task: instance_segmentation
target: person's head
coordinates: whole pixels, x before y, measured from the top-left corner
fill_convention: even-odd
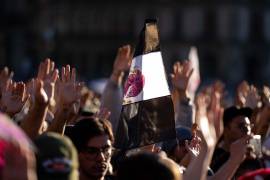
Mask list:
[[[78,151],[79,156],[80,170],[80,175],[90,179],[99,179],[103,178],[110,167],[110,161],[112,153],[112,145],[114,141],[112,130],[110,123],[106,120],[102,120],[94,118],[86,118],[88,119],[83,119],[76,123],[73,127],[71,131],[70,136],[72,140]]]
[[[38,179],[43,180],[41,179],[60,180],[74,180],[78,179],[78,157],[76,149],[71,141],[68,137],[56,133],[48,132],[50,133],[45,133],[39,136],[35,141],[37,148],[37,169]]]
[[[251,129],[250,118],[252,114],[252,109],[247,107],[245,108],[238,108],[234,106],[225,109],[223,117],[224,129],[224,138],[231,143],[238,139],[243,137],[246,135],[251,133]]]
[[[177,164],[173,161],[168,158],[165,158],[153,153],[140,153],[131,156],[126,159],[121,163],[117,172],[117,180],[147,180],[151,179],[160,180],[179,180],[183,179],[181,177],[180,170]]]
[[[32,142],[21,129],[6,116],[0,113],[0,179],[12,179],[20,177],[20,179],[26,179],[33,180],[37,179],[36,174],[36,165],[35,150],[34,146]]]
[[[169,140],[165,142],[163,142],[162,146],[162,150],[164,150],[168,156],[169,157],[175,161],[178,162],[180,162],[187,152],[187,150],[185,146],[185,142],[186,140],[191,141],[192,137],[192,134],[190,129],[183,127],[177,127],[176,130],[176,138],[178,139]]]

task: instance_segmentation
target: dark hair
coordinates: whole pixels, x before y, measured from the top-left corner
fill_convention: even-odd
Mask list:
[[[246,117],[251,118],[253,111],[252,109],[248,107],[242,108],[238,108],[235,106],[231,106],[233,107],[230,107],[226,109],[225,109],[224,113],[223,118],[224,127],[227,127],[234,118],[238,116],[242,116]]]
[[[109,139],[113,142],[112,143],[114,142],[114,138],[111,125],[109,121],[107,120],[89,117],[84,119],[83,119],[78,122],[73,126],[69,135],[74,144],[78,151],[79,152],[85,147],[88,141],[94,137],[102,135],[108,135]]]
[[[117,173],[117,180],[127,180],[125,179],[133,180],[139,180],[137,179],[144,180],[154,179],[157,180],[173,180],[180,179],[180,172],[175,163],[171,160],[170,159],[161,157],[158,155],[150,153],[138,153],[140,154],[133,155],[124,160],[120,165],[118,170]]]

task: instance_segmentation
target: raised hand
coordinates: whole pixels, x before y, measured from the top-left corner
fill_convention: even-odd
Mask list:
[[[250,138],[251,140],[251,136],[249,135],[247,135],[237,140],[231,144],[230,149],[230,159],[234,161],[235,163],[240,164],[245,158],[247,150],[247,148],[249,145],[248,141],[249,141]]]
[[[255,128],[252,130],[255,130],[255,134],[258,134],[262,136],[263,137],[265,137],[267,133],[270,121],[270,91],[269,87],[264,86],[263,89],[262,99],[263,105],[257,113],[256,115],[255,124],[254,122]]]
[[[221,95],[222,98],[223,95],[225,90],[225,86],[223,82],[218,80],[219,81],[216,81],[213,85],[213,87],[214,91],[215,91]]]
[[[183,63],[177,62],[174,64],[173,69],[173,73],[171,74],[172,82],[173,85],[176,90],[186,92],[187,90],[188,84],[191,76],[193,72],[193,68],[192,70],[190,61],[184,61]]]
[[[235,103],[237,106],[244,107],[245,102],[245,98],[243,98],[247,95],[249,88],[249,84],[245,81],[242,82],[238,85],[235,99]]]
[[[121,47],[118,49],[117,55],[115,59],[113,67],[114,71],[125,71],[129,70],[132,60],[132,58],[133,54],[132,49],[130,45],[126,45]]]
[[[207,114],[207,109],[209,104],[207,103],[205,94],[201,93],[197,96],[196,103],[197,107],[196,118],[196,123],[198,124],[199,130],[198,129],[197,134],[201,139],[200,148],[200,152],[197,158],[192,160],[188,167],[184,176],[184,179],[197,179],[202,180],[206,179],[207,173],[207,168],[210,163],[214,150],[216,144],[218,140],[218,134],[213,121],[208,119]],[[196,172],[194,172],[194,169],[196,169]]]
[[[55,69],[55,63],[49,59],[46,59],[45,62],[41,62],[39,66],[39,68],[37,78],[38,79],[42,80],[44,85],[44,89],[46,93],[51,104],[51,105],[55,105],[55,101],[54,97],[55,91],[55,84],[57,79],[59,75],[58,69]]]
[[[4,68],[0,73],[0,93],[5,89],[7,88],[8,84],[11,80],[13,76],[13,72],[9,71],[10,70],[6,67],[4,67]]]
[[[58,100],[57,100],[60,106],[64,105],[68,106],[75,102],[79,101],[82,87],[82,84],[77,82],[76,81],[76,69],[74,68],[73,67],[71,71],[70,65],[66,65],[66,67],[62,67],[61,75],[61,79],[56,83],[57,87],[57,94]]]
[[[236,103],[242,107],[249,107],[253,109],[259,106],[261,102],[261,97],[259,95],[256,87],[252,85],[250,85],[245,81],[238,86],[237,92]]]
[[[42,80],[38,79],[32,79],[28,84],[28,88],[32,90],[31,98],[35,100],[31,104],[29,111],[21,123],[20,126],[31,139],[35,139],[41,132],[42,126],[45,120],[47,112],[48,112],[49,99],[44,89],[44,84]]]
[[[45,90],[44,86],[44,82],[42,80],[37,78],[38,79],[31,79],[31,80],[27,82],[26,87],[27,94],[29,94],[30,95],[31,105],[35,104],[33,103],[42,104],[48,104],[50,99]]]
[[[263,90],[262,99],[264,105],[268,107],[270,107],[270,88],[267,86],[263,86]]]
[[[121,83],[124,72],[129,70],[129,68],[130,68],[133,56],[133,51],[130,45],[126,45],[121,47],[118,49],[117,55],[115,59],[113,67],[113,71],[111,75],[111,80],[115,81],[117,83]]]
[[[219,90],[216,90],[214,89],[211,96],[211,102],[209,107],[207,111],[207,116],[209,121],[211,121],[214,125],[216,133],[217,139],[219,139],[220,138],[222,134],[224,129],[222,120],[223,116],[224,109],[223,108],[221,105],[221,95]]]
[[[211,95],[210,104],[207,99],[207,95],[203,94],[205,93],[200,93],[197,98],[196,101],[197,108],[196,117],[196,121],[205,139],[209,139],[207,141],[208,145],[215,145],[215,144],[218,140],[222,134],[224,129],[222,121],[223,113],[224,109],[221,107],[220,102],[220,95],[218,91],[216,90],[212,90]]]
[[[251,85],[247,95],[245,98],[246,102],[245,100],[245,107],[249,107],[253,109],[258,107],[261,102],[260,101],[261,97],[259,95],[256,87],[252,85]]]
[[[188,151],[189,155],[190,155],[191,159],[194,159],[199,155],[200,151],[200,147],[201,139],[197,134],[197,130],[196,130],[190,143],[188,143],[188,141],[185,142],[185,146]]]
[[[43,105],[47,105],[49,102],[49,98],[46,92],[45,93],[44,85],[43,81],[39,79],[35,79],[34,81],[33,79],[34,93],[35,103],[39,105],[41,104]]]
[[[17,83],[10,81],[7,86],[3,91],[0,105],[3,112],[7,113],[8,115],[12,116],[21,111],[25,103],[28,98],[26,91],[25,84],[22,82]]]
[[[71,71],[70,65],[66,65],[65,67],[62,67],[61,75],[61,79],[59,79],[56,83],[56,107],[55,118],[51,125],[49,126],[48,130],[60,133],[64,133],[64,129],[67,122],[71,120],[78,112],[80,105],[81,94],[81,90],[83,86],[81,83],[76,82],[76,69],[74,68],[73,67]]]

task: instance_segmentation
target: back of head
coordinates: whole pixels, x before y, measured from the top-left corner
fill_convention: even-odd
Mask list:
[[[157,180],[177,180],[181,179],[180,171],[178,165],[176,164],[171,160],[167,158],[164,158],[155,154],[145,153],[140,153],[129,157],[122,162],[119,167],[117,174],[117,180],[139,180],[137,179],[144,180],[154,179]]]
[[[37,167],[38,179],[42,179],[69,180],[74,180],[78,179],[78,158],[76,149],[72,143],[69,138],[56,133],[48,132],[50,133],[45,133],[38,137],[35,141],[35,143],[38,149],[37,156]]]
[[[112,143],[114,140],[114,139],[110,122],[106,120],[102,120],[95,118],[85,118],[76,123],[72,128],[69,134],[69,136],[74,144],[78,151],[79,152],[82,150],[89,140],[90,139],[96,136],[104,135],[108,135],[108,136]]]

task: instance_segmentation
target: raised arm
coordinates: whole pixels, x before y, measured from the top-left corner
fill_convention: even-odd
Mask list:
[[[130,45],[126,45],[119,48],[114,62],[113,69],[112,73],[103,93],[101,100],[101,108],[106,109],[111,112],[109,119],[111,123],[113,128],[113,132],[115,133],[117,128],[122,106],[123,93],[122,84],[124,73],[124,72],[129,70],[131,64],[133,53],[132,54],[132,49]]]
[[[29,137],[33,139],[42,133],[43,126],[45,122],[46,116],[48,112],[48,108],[53,105],[55,104],[54,94],[55,88],[55,84],[56,80],[58,77],[58,70],[54,68],[54,62],[49,59],[44,60],[46,61],[40,63],[38,71],[38,74],[36,79],[32,79],[28,84],[28,92],[30,95],[30,109],[26,116],[23,120],[21,124],[22,129],[27,133]]]
[[[187,92],[187,88],[189,83],[190,78],[193,72],[193,69],[191,69],[190,61],[186,61],[182,63],[176,62],[173,67],[173,72],[171,75],[173,87],[173,91],[172,93],[174,106],[175,110],[175,114],[176,126],[185,126],[191,128],[193,121],[193,114],[194,112],[192,103]]]
[[[6,66],[0,73],[0,111],[1,111],[7,114],[12,118],[13,118],[13,116],[21,111],[27,99],[27,97],[25,91],[25,84],[22,82],[18,82],[20,83],[13,82],[12,78],[14,73],[10,71]]]
[[[55,117],[51,125],[49,126],[48,131],[52,131],[57,132],[63,134],[66,123],[72,119],[78,112],[79,108],[79,103],[82,85],[78,82],[76,80],[76,69],[74,68],[71,69],[70,65],[65,66],[67,67],[62,67],[61,76],[61,77],[56,84],[56,110]]]
[[[214,95],[212,96],[213,100],[213,104],[209,105],[204,94],[199,94],[197,101],[197,106],[196,119],[200,130],[196,132],[201,139],[200,150],[199,154],[196,159],[192,160],[188,167],[185,176],[184,174],[184,179],[195,179],[202,180],[206,179],[207,173],[207,169],[211,161],[215,146],[219,138],[223,131],[223,124],[221,119],[223,112],[223,108],[220,107],[220,96],[214,91]]]
[[[22,121],[20,125],[27,135],[32,139],[36,138],[41,132],[41,130],[43,123],[44,123],[48,108],[49,100],[49,99],[44,89],[44,85],[42,80],[38,79],[36,79],[31,81],[32,87],[34,91],[34,94],[32,94],[33,103],[31,105],[29,110],[27,114]]]

